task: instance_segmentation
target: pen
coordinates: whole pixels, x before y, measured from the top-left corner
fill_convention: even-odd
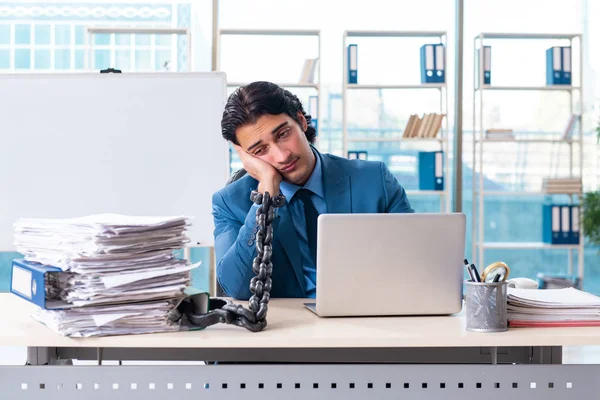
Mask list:
[[[500,273],[497,273],[493,280],[494,284],[495,283],[499,282],[501,275]]]
[[[475,265],[476,264],[471,264],[471,266],[470,267],[473,274],[476,282],[481,282],[481,279],[477,269]]]
[[[470,277],[472,282],[476,282],[475,278],[470,268],[469,269],[469,264],[467,259],[464,259],[463,261],[466,267],[468,273]]]

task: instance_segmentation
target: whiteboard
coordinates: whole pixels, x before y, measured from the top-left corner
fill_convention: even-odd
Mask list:
[[[225,73],[31,74],[0,75],[0,251],[13,251],[13,223],[21,217],[42,218],[64,218],[111,212],[124,214],[165,216],[184,215],[192,217],[192,225],[188,232],[192,244],[212,244],[214,226],[211,213],[212,194],[224,186],[229,174],[229,148],[221,133],[220,122],[225,103],[226,89]]]

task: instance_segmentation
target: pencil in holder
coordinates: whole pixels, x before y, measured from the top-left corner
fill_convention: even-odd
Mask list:
[[[466,314],[466,330],[476,332],[502,332],[508,330],[507,309],[507,282],[479,282],[465,281],[465,288]]]

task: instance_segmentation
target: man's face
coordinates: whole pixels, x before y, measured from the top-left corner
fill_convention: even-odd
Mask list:
[[[282,175],[284,180],[299,185],[305,184],[312,172],[315,163],[314,156],[304,132],[306,128],[306,120],[300,115],[300,125],[289,116],[284,113],[277,115],[266,114],[262,116],[253,124],[245,125],[237,129],[236,136],[241,147],[250,154],[266,162],[272,166]]]

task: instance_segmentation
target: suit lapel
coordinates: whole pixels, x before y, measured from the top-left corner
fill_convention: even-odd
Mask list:
[[[351,185],[350,178],[347,174],[337,163],[334,159],[330,158],[326,155],[318,154],[321,158],[323,169],[323,180],[327,209],[327,213],[352,213],[351,194]]]
[[[278,231],[275,235],[275,237],[281,244],[283,249],[287,255],[294,271],[295,275],[302,290],[304,292],[305,287],[304,280],[304,273],[302,267],[302,263],[299,245],[299,241],[288,206],[287,205],[278,209],[277,212],[280,218],[279,222]]]

